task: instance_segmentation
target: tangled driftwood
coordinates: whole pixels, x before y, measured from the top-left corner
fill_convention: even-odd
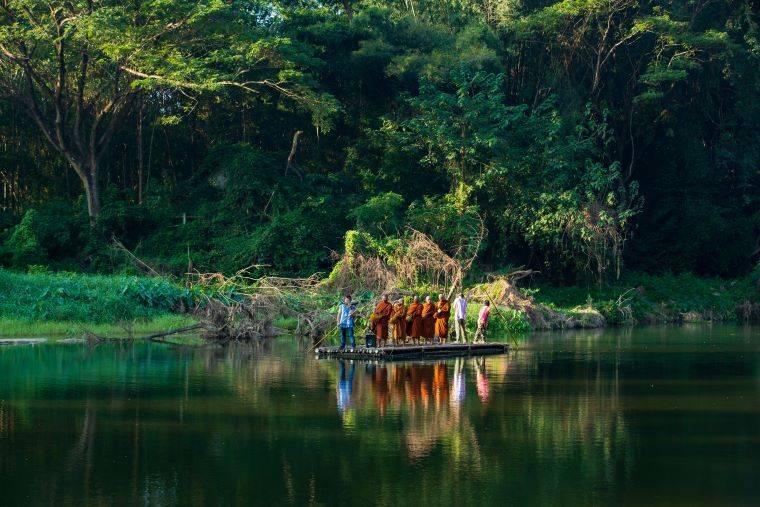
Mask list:
[[[410,228],[393,253],[383,256],[378,253],[374,255],[354,252],[345,252],[340,258],[333,273],[324,283],[325,287],[335,288],[344,292],[372,292],[377,294],[385,292],[401,295],[409,294],[401,288],[409,288],[424,285],[434,290],[446,292],[449,298],[457,288],[461,288],[465,276],[472,266],[486,234],[486,230],[481,220],[479,229],[474,232],[472,237],[464,238],[452,253],[447,253],[428,235],[420,231]]]
[[[240,270],[229,277],[219,273],[191,273],[188,278],[191,287],[213,288],[213,296],[207,296],[194,312],[203,320],[207,338],[222,341],[249,341],[272,337],[284,333],[273,324],[278,318],[288,317],[297,318],[296,334],[322,335],[329,326],[330,315],[325,308],[324,296],[319,288],[319,277],[315,275],[304,278],[274,277],[252,277],[250,271],[258,265]]]

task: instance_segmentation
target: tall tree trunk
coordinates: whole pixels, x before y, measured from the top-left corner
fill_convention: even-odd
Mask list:
[[[79,165],[72,163],[73,167],[80,179],[84,188],[88,207],[88,213],[90,221],[90,225],[94,225],[101,211],[101,203],[99,182],[97,176],[98,172],[97,161],[87,165]]]
[[[143,171],[144,167],[143,158],[143,119],[144,103],[141,102],[141,105],[138,111],[137,136],[137,146],[138,154],[137,152],[138,172],[138,204],[143,205]]]
[[[348,19],[349,25],[351,25],[353,21],[353,15],[354,17],[353,10],[351,4],[351,0],[342,0],[343,7]]]

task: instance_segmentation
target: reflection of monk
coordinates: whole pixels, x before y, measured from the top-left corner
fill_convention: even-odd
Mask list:
[[[431,343],[435,333],[435,315],[436,309],[432,302],[430,296],[427,296],[423,305],[422,312],[422,336],[427,342]]]
[[[385,346],[389,332],[389,321],[393,308],[390,302],[389,303],[387,294],[383,294],[381,302],[378,305],[375,311],[376,318],[375,325],[375,332],[379,347]]]
[[[442,362],[435,364],[433,374],[433,388],[436,405],[439,406],[448,400],[448,388],[446,364]]]
[[[390,396],[389,396],[387,372],[386,367],[377,367],[375,371],[373,385],[375,388],[375,397],[378,409],[381,415],[384,415]]]
[[[419,299],[418,296],[414,296],[413,301],[409,307],[407,315],[407,334],[412,340],[416,344],[422,334],[422,321],[421,314],[422,316],[423,305],[419,303]]]
[[[394,334],[394,344],[399,346],[399,341],[404,342],[406,341],[407,329],[406,317],[407,313],[407,309],[402,299],[399,299],[394,306],[390,322],[392,323]]]
[[[444,343],[446,342],[449,330],[449,322],[451,306],[449,301],[445,299],[443,294],[438,294],[438,301],[436,305],[435,322],[435,335],[439,337],[440,343]]]

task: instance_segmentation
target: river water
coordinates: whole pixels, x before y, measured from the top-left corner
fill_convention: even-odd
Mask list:
[[[760,328],[698,327],[656,327],[531,335],[514,353],[477,359],[385,364],[315,359],[306,345],[290,338],[254,347],[192,349],[158,344],[0,346],[0,505],[88,506],[93,505],[475,505],[760,506]]]

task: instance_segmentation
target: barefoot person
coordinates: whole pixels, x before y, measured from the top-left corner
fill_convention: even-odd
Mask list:
[[[407,308],[403,301],[403,298],[399,298],[396,302],[393,308],[393,312],[390,321],[393,328],[394,340],[394,345],[399,346],[399,344],[403,345],[406,341],[407,333],[407,324],[406,320],[407,312]]]
[[[485,335],[487,330],[490,312],[490,301],[486,300],[483,307],[480,310],[478,320],[478,325],[475,337],[473,342],[481,342],[481,343],[485,341]]]
[[[341,336],[341,340],[340,349],[344,349],[346,345],[346,337],[349,336],[351,347],[355,347],[354,324],[354,316],[356,312],[356,306],[352,304],[351,295],[345,295],[343,302],[339,307],[337,318],[337,324],[340,330]]]
[[[435,332],[435,318],[436,308],[432,301],[431,297],[427,296],[423,305],[422,312],[422,336],[427,343],[432,343]]]
[[[467,342],[465,325],[467,302],[462,292],[460,292],[454,300],[454,323],[456,339],[456,343],[465,343]]]
[[[438,300],[436,304],[435,321],[435,335],[438,336],[439,343],[446,343],[449,331],[449,322],[451,310],[451,305],[449,301],[445,299],[444,294],[440,293],[438,295]]]
[[[388,296],[384,293],[380,302],[376,308],[375,313],[376,317],[375,324],[375,333],[378,347],[385,347],[389,333],[389,321],[393,308],[392,304],[388,300]]]
[[[407,314],[407,334],[411,339],[413,344],[418,344],[423,329],[422,316],[423,305],[419,303],[419,297],[414,295],[413,301],[410,305]]]

